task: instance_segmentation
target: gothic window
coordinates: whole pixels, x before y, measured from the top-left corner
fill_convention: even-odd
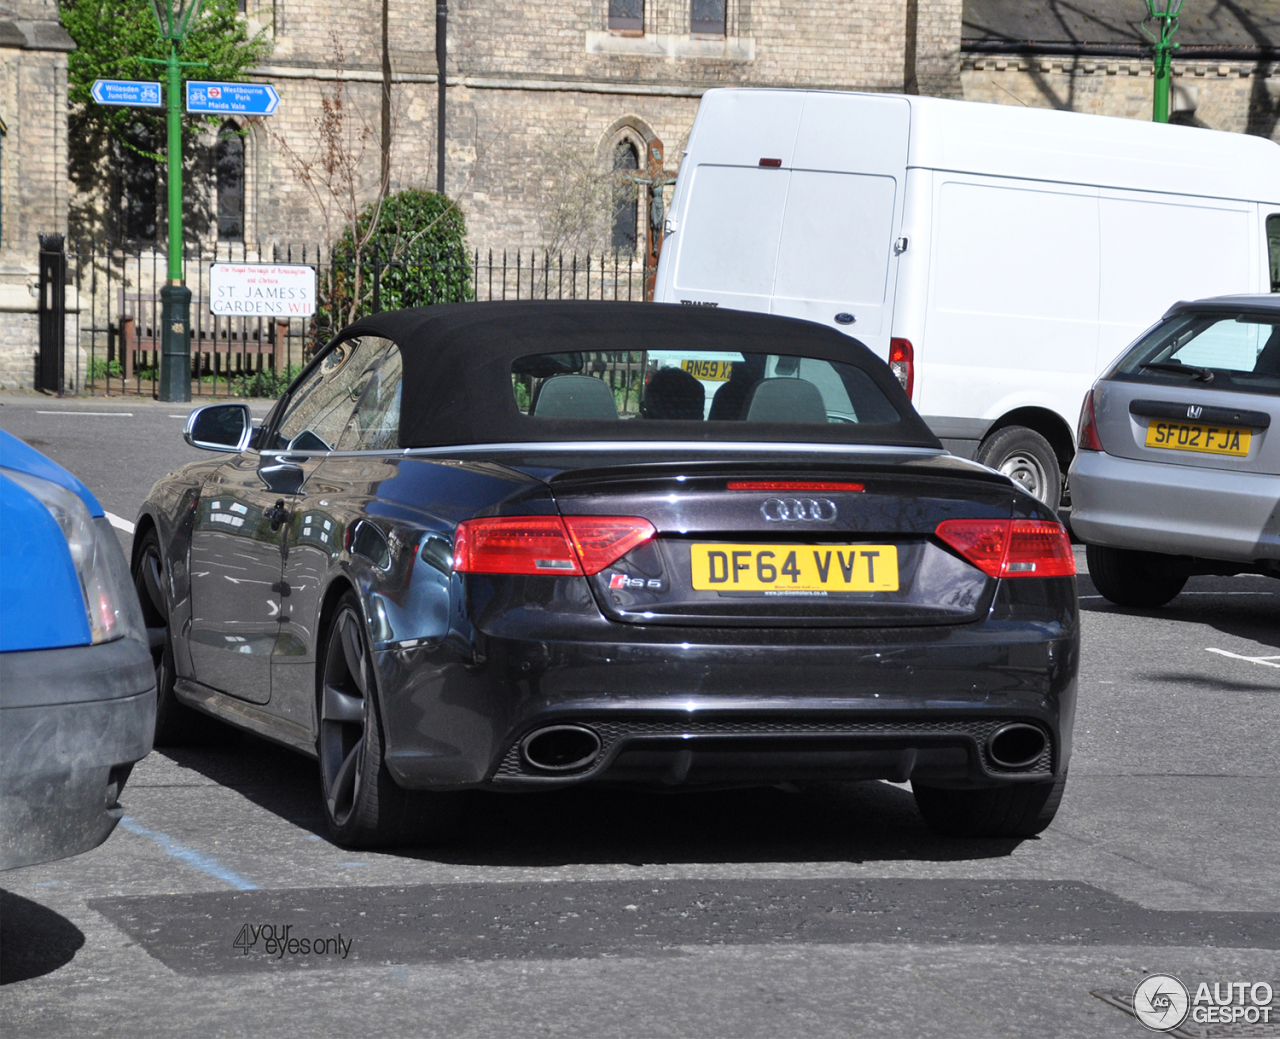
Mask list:
[[[697,34],[725,35],[726,31],[726,0],[691,0],[690,15],[690,33]]]
[[[157,201],[158,173],[156,160],[140,154],[133,149],[121,146],[119,166],[121,173],[123,231],[127,239],[154,241],[157,234]],[[135,123],[130,129],[130,135],[136,148],[146,151],[154,151],[155,143],[146,127]]]
[[[642,32],[643,28],[644,0],[609,0],[608,7],[608,28],[613,31]]]
[[[236,123],[228,120],[221,128],[215,150],[215,168],[218,239],[223,240],[244,240],[244,140]]]
[[[628,139],[622,139],[615,145],[612,163],[616,182],[613,195],[612,246],[616,252],[634,252],[637,246],[637,184],[633,181],[626,179],[626,172],[639,170],[639,153],[634,143]]]

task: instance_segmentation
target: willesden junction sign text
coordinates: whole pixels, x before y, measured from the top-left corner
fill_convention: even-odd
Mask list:
[[[210,308],[213,314],[225,316],[249,316],[302,317],[313,315],[316,309],[316,270],[310,265],[223,263],[210,265]]]

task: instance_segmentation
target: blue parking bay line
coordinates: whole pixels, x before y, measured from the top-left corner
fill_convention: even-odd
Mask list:
[[[223,866],[213,857],[185,846],[163,833],[151,830],[143,826],[131,817],[125,816],[120,821],[120,826],[129,832],[149,838],[161,847],[169,855],[242,891],[257,890],[258,886],[235,872]]]

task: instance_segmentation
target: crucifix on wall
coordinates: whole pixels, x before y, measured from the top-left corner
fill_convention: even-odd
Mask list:
[[[647,145],[646,173],[627,173],[622,175],[624,179],[648,191],[649,203],[647,210],[647,231],[645,257],[646,268],[645,295],[646,300],[652,300],[657,263],[661,248],[665,223],[665,208],[663,189],[676,181],[676,175],[667,171],[664,165],[664,144],[659,138],[654,137]]]

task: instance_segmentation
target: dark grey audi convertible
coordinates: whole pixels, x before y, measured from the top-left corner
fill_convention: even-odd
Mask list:
[[[157,483],[138,517],[132,568],[151,630],[160,693],[156,743],[195,737],[210,715],[318,758],[328,826],[343,845],[426,843],[444,836],[463,790],[537,791],[583,783],[724,786],[801,785],[821,780],[909,779],[920,811],[936,831],[962,836],[1032,836],[1051,822],[1066,783],[1076,691],[1079,629],[1073,558],[1064,530],[1046,508],[998,473],[948,455],[921,420],[887,366],[854,340],[817,324],[763,315],[647,304],[476,303],[387,312],[357,322],[319,351],[257,430],[239,403],[199,408],[187,422],[190,443],[226,454],[187,466]]]

